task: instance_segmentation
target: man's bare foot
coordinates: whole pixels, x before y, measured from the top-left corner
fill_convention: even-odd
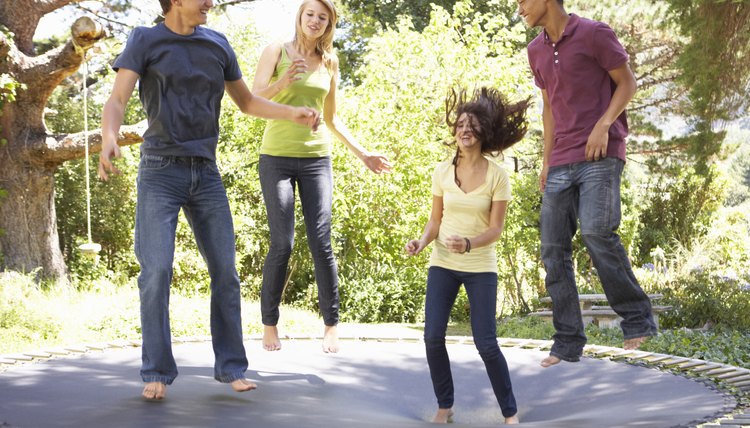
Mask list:
[[[444,424],[452,422],[452,418],[453,414],[452,408],[445,409],[439,408],[432,421],[434,423]]]
[[[543,359],[540,364],[542,367],[546,368],[557,364],[560,363],[561,359],[555,356],[551,355],[549,355],[549,356]]]
[[[635,350],[639,348],[647,339],[647,337],[643,336],[645,337],[640,337],[628,339],[625,340],[623,345],[623,349],[628,350]]]
[[[506,417],[505,420],[505,424],[519,424],[520,422],[518,417],[517,414],[510,417]]]
[[[281,343],[278,335],[278,331],[277,326],[272,326],[264,325],[263,338],[262,340],[263,344],[263,348],[268,351],[277,351],[281,349]]]
[[[239,392],[244,392],[256,389],[257,385],[249,380],[242,378],[244,379],[238,379],[232,382],[231,381],[231,386],[234,391]]]
[[[148,400],[161,400],[165,398],[166,394],[166,384],[159,382],[147,382],[141,395]]]
[[[337,353],[339,350],[339,346],[337,330],[337,326],[326,326],[324,331],[323,342],[322,344],[324,353]]]

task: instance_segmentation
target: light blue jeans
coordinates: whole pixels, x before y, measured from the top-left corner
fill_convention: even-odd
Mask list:
[[[649,299],[636,280],[626,253],[616,232],[621,219],[620,185],[624,162],[617,158],[606,158],[593,162],[583,162],[551,167],[548,173],[541,214],[542,259],[546,270],[546,286],[553,303],[553,323],[556,330],[550,354],[567,361],[578,361],[586,341],[575,280],[572,258],[572,241],[579,220],[582,237],[601,281],[604,291],[612,309],[622,317],[621,326],[625,339],[654,335],[656,331]]]
[[[336,326],[339,320],[339,300],[337,267],[331,244],[331,218],[333,187],[332,166],[330,157],[310,158],[301,158],[261,155],[259,162],[259,174],[270,230],[270,247],[264,264],[261,297],[262,324],[275,327],[279,318],[279,306],[286,279],[287,268],[294,242],[294,225],[295,189],[299,188],[300,198],[305,224],[308,243],[314,263],[315,277],[318,288],[318,302],[325,326]]]
[[[214,376],[217,381],[227,383],[244,378],[248,365],[242,337],[240,284],[235,265],[235,237],[228,200],[215,162],[204,158],[165,156],[142,154],[137,181],[138,186],[135,234],[135,252],[141,267],[139,279],[142,336],[143,340],[141,376],[144,382],[172,383],[178,373],[172,351],[169,315],[169,301],[175,245],[175,235],[179,212],[182,209],[194,233],[199,251],[206,262],[211,279],[211,313],[210,318],[213,348],[215,356]]]

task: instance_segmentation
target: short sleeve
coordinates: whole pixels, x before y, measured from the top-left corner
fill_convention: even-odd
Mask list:
[[[538,46],[540,42],[538,37],[532,41],[527,48],[527,55],[530,68],[534,77],[535,85],[541,89],[546,89],[546,85],[538,69],[535,64],[537,57],[538,59],[539,51]]]
[[[536,69],[532,68],[532,72],[534,76],[534,81],[536,86],[541,89],[544,90],[546,89],[546,86],[541,76]]]
[[[226,44],[227,48],[228,60],[225,68],[224,69],[224,81],[234,81],[238,80],[242,77],[242,73],[240,67],[238,63],[237,57],[235,52],[227,40],[225,39]]]
[[[594,56],[598,64],[604,69],[608,71],[612,70],[621,66],[628,62],[629,56],[622,45],[617,38],[615,32],[607,25],[603,23],[599,23],[594,30],[594,36],[592,39]]]
[[[492,201],[508,201],[512,199],[511,185],[509,177],[506,171],[502,168],[498,167],[496,175],[495,184],[492,190]]]
[[[136,27],[129,36],[124,49],[121,53],[115,60],[112,68],[117,72],[121,67],[135,72],[141,76],[144,74],[146,67],[144,35],[142,27]]]
[[[441,182],[444,174],[443,164],[438,164],[433,173],[432,182],[432,194],[435,196],[442,197],[444,192],[443,191],[443,187]]]

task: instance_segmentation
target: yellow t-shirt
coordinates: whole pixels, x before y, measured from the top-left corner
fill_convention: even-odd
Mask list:
[[[447,237],[453,235],[472,238],[486,231],[489,226],[490,208],[493,201],[509,201],[511,197],[511,187],[508,173],[500,166],[490,159],[484,184],[469,193],[464,193],[454,181],[454,167],[450,160],[438,164],[433,175],[432,194],[443,199],[443,214],[438,236],[434,242],[430,265],[463,272],[497,272],[497,260],[494,242],[487,246],[471,249],[469,253],[460,254],[450,252],[444,243]]]
[[[309,158],[330,156],[332,151],[331,135],[322,121],[316,132],[312,132],[310,128],[287,120],[269,120],[263,136],[260,153],[275,156]],[[278,103],[294,106],[304,106],[313,108],[320,112],[323,111],[324,101],[331,87],[332,73],[322,64],[318,70],[305,73],[300,80],[294,82],[275,96],[271,100]],[[283,44],[281,50],[281,58],[272,78],[272,82],[284,75],[292,63]]]

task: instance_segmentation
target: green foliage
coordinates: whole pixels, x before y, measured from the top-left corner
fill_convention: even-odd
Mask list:
[[[648,352],[657,352],[722,363],[739,367],[750,368],[750,333],[735,330],[723,328],[707,331],[695,331],[680,329],[666,331],[651,339],[644,344],[641,349]]]
[[[746,93],[750,76],[750,2],[742,1],[689,0],[668,0],[672,17],[678,24],[683,35],[689,39],[677,62],[681,70],[680,80],[689,91],[693,114],[707,121],[732,118],[737,113],[748,107]]]
[[[729,194],[725,203],[729,206],[739,206],[750,201],[750,130],[730,129],[727,133],[727,141],[726,145],[736,147],[735,151],[727,161],[728,165],[728,176],[731,181]]]
[[[661,323],[665,328],[676,327],[694,328],[706,325],[720,325],[750,332],[750,290],[746,289],[750,276],[743,279],[715,275],[697,267],[692,274],[682,278],[663,291],[664,295],[664,303],[673,306],[672,310],[663,315]]]
[[[342,28],[335,43],[339,53],[343,80],[359,86],[362,77],[354,73],[364,65],[366,55],[370,49],[370,40],[378,34],[387,31],[397,30],[403,20],[409,21],[415,31],[421,32],[430,25],[432,11],[436,7],[453,14],[458,11],[465,16],[481,16],[502,15],[512,26],[520,23],[516,10],[515,0],[464,1],[450,0],[408,0],[387,1],[357,0],[342,0],[341,23]],[[506,42],[513,43],[516,50],[520,50],[530,38],[532,30],[522,29],[529,34],[522,39]],[[464,22],[457,25],[468,25],[468,22]],[[481,27],[481,31],[487,31],[487,28]]]
[[[659,247],[669,252],[678,244],[689,247],[695,238],[705,235],[713,216],[722,203],[726,184],[714,170],[706,176],[698,175],[689,168],[684,168],[674,180],[663,178],[661,182],[650,186],[650,194],[641,213],[640,220],[640,228],[639,260],[646,262],[652,249]]]
[[[497,324],[497,337],[512,338],[549,339],[554,334],[555,330],[551,323],[540,318],[534,317],[514,317],[504,319]]]
[[[342,277],[340,284],[341,296],[341,310],[342,318],[346,321],[369,322],[415,322],[422,321],[422,310],[424,302],[425,282],[426,278],[416,284],[403,282],[403,278],[414,278],[427,273],[422,271],[416,272],[393,271],[383,266],[377,276],[372,276],[356,278]]]
[[[0,275],[0,341],[3,345],[4,351],[7,351],[6,344],[25,342],[53,340],[61,330],[60,324],[31,304],[36,299],[43,293],[36,284],[31,275],[25,276],[18,274],[5,273]]]
[[[509,204],[503,234],[498,245],[498,259],[500,268],[498,272],[499,285],[498,292],[502,301],[501,312],[528,312],[532,309],[527,299],[546,294],[540,255],[540,234],[539,227],[541,207],[541,194],[536,173],[532,172],[512,174],[513,201]]]

